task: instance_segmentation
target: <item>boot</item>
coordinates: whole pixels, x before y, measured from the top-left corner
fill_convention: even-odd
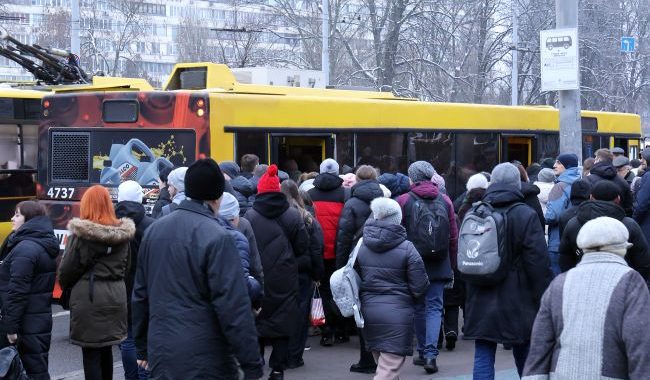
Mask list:
[[[268,380],[284,380],[284,373],[281,371],[272,371],[269,376]]]
[[[425,371],[429,374],[432,374],[438,372],[438,368],[437,366],[436,359],[426,359],[425,362],[424,367]]]

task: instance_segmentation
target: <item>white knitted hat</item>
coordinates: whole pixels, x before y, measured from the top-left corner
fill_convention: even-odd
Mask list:
[[[127,201],[142,203],[143,197],[143,190],[139,183],[133,180],[129,180],[120,184],[118,188],[118,202]]]
[[[602,251],[615,253],[624,256],[627,250],[632,244],[628,243],[629,233],[626,226],[618,220],[610,217],[599,217],[585,223],[579,231],[576,242],[578,247],[582,249],[585,253]]]
[[[488,185],[488,181],[486,177],[482,174],[481,173],[477,173],[477,174],[472,175],[469,179],[466,186],[467,191],[470,191],[477,188],[487,189]]]

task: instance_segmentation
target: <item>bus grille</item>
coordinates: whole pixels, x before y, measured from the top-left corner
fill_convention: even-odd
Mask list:
[[[89,148],[90,134],[81,132],[52,132],[51,145],[51,158],[50,162],[51,168],[51,181],[56,182],[89,182],[90,166],[90,152]]]

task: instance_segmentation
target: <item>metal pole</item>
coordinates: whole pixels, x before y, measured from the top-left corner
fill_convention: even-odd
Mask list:
[[[71,0],[71,29],[70,33],[71,41],[71,53],[75,54],[80,57],[80,21],[79,0]]]
[[[582,146],[580,89],[572,90],[559,91],[560,135],[560,153],[574,153],[578,155],[579,163],[582,163]],[[578,28],[578,8],[579,0],[556,0],[556,28]],[[580,82],[578,80],[578,88]]]
[[[329,54],[329,0],[322,0],[322,69],[324,77],[323,80],[326,88],[329,84],[330,73]]]
[[[512,0],[512,45],[513,45],[511,50],[512,56],[511,81],[511,105],[515,106],[518,105],[518,43],[519,45],[518,28],[517,0]]]

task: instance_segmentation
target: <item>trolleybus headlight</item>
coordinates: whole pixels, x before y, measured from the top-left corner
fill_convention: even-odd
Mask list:
[[[204,99],[198,99],[196,103],[197,106],[201,108],[204,107],[205,103]]]
[[[204,109],[201,108],[197,110],[197,115],[200,117],[202,117],[205,113]]]

